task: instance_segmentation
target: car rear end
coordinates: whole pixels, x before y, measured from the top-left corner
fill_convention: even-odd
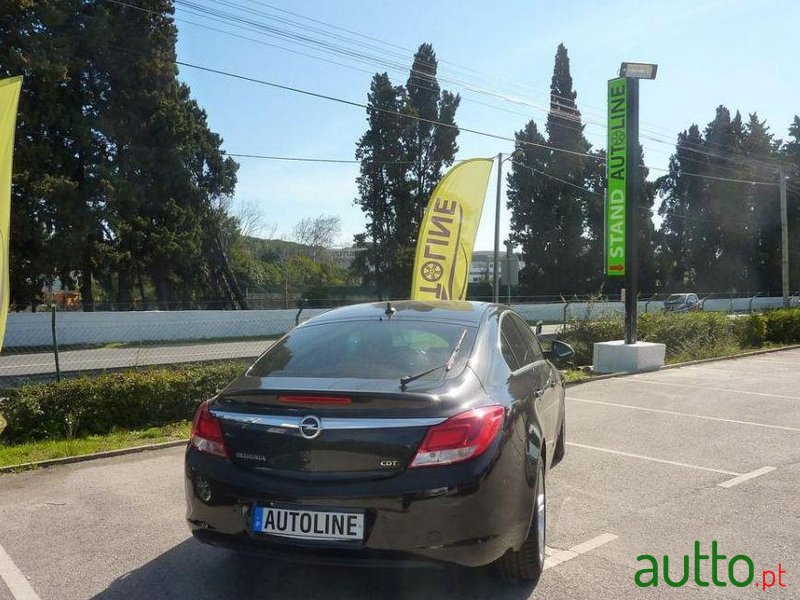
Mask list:
[[[525,436],[521,417],[492,402],[466,362],[478,329],[455,324],[445,326],[403,325],[401,319],[392,323],[338,324],[345,330],[327,340],[328,331],[305,325],[294,332],[298,340],[280,343],[218,397],[202,405],[194,420],[192,439],[186,453],[187,518],[196,538],[209,543],[303,561],[393,564],[434,560],[476,566],[490,563],[524,539],[531,516],[532,494],[519,453],[502,450]],[[432,360],[438,346],[448,356],[465,328],[469,333],[466,347],[451,369],[435,372],[401,388],[397,374],[420,365],[403,363],[402,351],[410,338]],[[379,350],[368,346],[370,328],[386,339],[384,325],[395,328],[389,338],[406,340],[393,350],[364,359],[363,354]],[[340,360],[336,369],[327,364],[309,366],[352,351],[366,372],[356,378],[351,359]],[[304,354],[309,339],[326,350]]]

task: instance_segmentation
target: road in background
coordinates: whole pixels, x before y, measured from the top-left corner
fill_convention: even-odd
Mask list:
[[[257,357],[273,344],[275,340],[257,340],[253,341],[240,341],[113,348],[101,348],[81,350],[69,350],[59,352],[60,369],[65,377],[81,372],[111,370],[126,368],[159,365],[214,361],[233,359],[253,359]],[[7,354],[0,356],[0,387],[22,382],[27,378],[39,381],[55,378],[55,360],[52,352],[23,354]],[[542,332],[544,336],[553,335],[561,329],[561,325],[544,325]]]
[[[215,599],[291,599],[430,598],[588,600],[645,597],[634,581],[638,555],[669,556],[673,578],[678,578],[683,555],[692,555],[695,539],[707,555],[714,539],[728,561],[736,554],[748,555],[754,563],[756,577],[747,588],[700,588],[691,580],[683,587],[660,586],[646,590],[647,598],[760,597],[761,570],[783,568],[785,588],[772,590],[781,597],[796,597],[800,588],[800,515],[795,509],[800,473],[800,393],[796,387],[800,349],[574,385],[567,389],[567,456],[548,476],[548,566],[534,594],[529,585],[500,584],[490,569],[384,570],[296,565],[243,556],[199,544],[190,537],[184,522],[182,449],[176,448],[0,477],[0,543],[17,571],[42,600]],[[710,560],[700,567],[703,581],[711,580]],[[10,591],[0,583],[0,600],[15,600]],[[720,565],[719,578],[729,582],[727,560]],[[733,570],[738,580],[745,577],[741,560]]]
[[[183,363],[257,357],[273,344],[274,340],[219,342],[174,345],[115,348],[104,348],[81,350],[59,351],[59,359],[61,372],[114,369],[154,365]],[[28,354],[15,354],[0,356],[0,378],[6,377],[42,374],[54,374],[55,368],[53,352]]]

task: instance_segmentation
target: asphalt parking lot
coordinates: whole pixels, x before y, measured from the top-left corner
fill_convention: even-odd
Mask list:
[[[743,598],[764,596],[762,571],[784,569],[781,582],[767,592],[775,597],[800,598],[800,349],[580,384],[567,389],[568,454],[548,478],[548,566],[537,589],[496,582],[491,572],[454,569],[386,570],[314,567],[240,558],[227,551],[207,548],[189,538],[183,519],[182,448],[176,448],[0,477],[0,600],[70,599],[263,598],[504,598],[591,599],[644,597],[657,598]],[[754,580],[745,587],[699,587],[692,578],[683,587],[669,587],[661,577],[657,586],[642,591],[634,581],[639,555],[669,556],[673,580],[680,578],[683,555],[692,555],[695,540],[708,555],[714,540],[725,556],[746,555],[754,562]],[[740,581],[746,578],[747,566],[740,560],[731,572]],[[701,562],[701,581],[711,580],[710,561]],[[720,563],[720,580],[729,581],[726,563]]]

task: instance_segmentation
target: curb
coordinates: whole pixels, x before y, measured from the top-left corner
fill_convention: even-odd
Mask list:
[[[796,349],[800,349],[800,344],[793,345],[774,348],[755,350],[728,356],[700,359],[667,365],[657,370],[637,372],[625,372],[606,374],[594,376],[584,380],[566,383],[565,387],[574,386],[601,380],[640,374],[644,372],[657,372],[662,370],[673,369],[696,365],[700,364],[730,360]]]
[[[179,440],[108,451],[69,457],[65,457],[47,460],[0,467],[0,474],[48,467],[75,463],[98,459],[114,457],[143,452],[182,446],[187,444],[188,439]]]

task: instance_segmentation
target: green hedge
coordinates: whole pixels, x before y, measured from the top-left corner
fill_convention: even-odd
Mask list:
[[[764,344],[789,344],[800,343],[800,309],[779,309],[764,313],[732,318],[722,313],[701,312],[693,313],[654,313],[641,315],[638,320],[637,327],[640,340],[666,344],[667,359],[672,361],[691,360],[732,354],[739,350],[760,347]],[[575,321],[568,326],[564,339],[576,349],[575,365],[591,364],[593,357],[593,343],[624,338],[624,321],[620,315],[603,321]]]
[[[0,443],[17,443],[42,439],[58,439],[108,433],[116,429],[139,429],[162,425],[191,418],[198,404],[212,396],[244,370],[244,364],[238,360],[221,364],[188,366],[179,368],[121,372],[89,378],[72,379],[54,383],[23,386],[10,391],[7,398],[0,399],[0,410],[7,423],[0,437]]]
[[[791,344],[800,342],[800,309],[780,309],[765,313],[763,316],[765,323],[765,340],[769,342],[784,344]]]

